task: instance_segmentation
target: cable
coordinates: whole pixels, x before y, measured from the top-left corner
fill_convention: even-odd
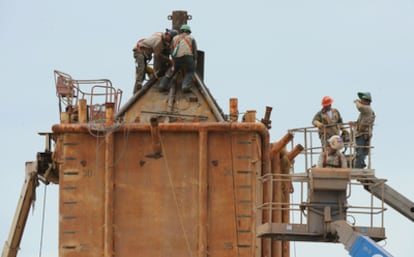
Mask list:
[[[194,256],[190,246],[189,239],[184,227],[184,223],[182,215],[180,211],[180,208],[178,198],[175,189],[174,184],[171,173],[170,168],[168,161],[167,152],[162,137],[160,137],[160,140],[161,144],[164,154],[164,160],[166,171],[168,177],[169,183],[174,201],[177,212],[178,217],[180,226],[183,233],[183,235],[187,248],[188,253],[190,257]]]
[[[39,251],[39,257],[43,256],[42,255],[43,240],[44,234],[44,229],[45,215],[46,199],[47,187],[48,186],[44,185],[44,191],[43,208],[42,213],[41,230],[40,240]]]
[[[237,200],[235,180],[235,175],[236,171],[234,169],[235,165],[234,162],[233,139],[233,133],[232,129],[229,130],[230,134],[229,138],[230,148],[231,168],[232,177],[233,197],[234,205],[233,203],[234,211],[234,216],[236,232],[236,242],[237,252],[237,256],[240,256],[239,237],[239,232],[238,234],[239,229],[239,225],[237,213]]]

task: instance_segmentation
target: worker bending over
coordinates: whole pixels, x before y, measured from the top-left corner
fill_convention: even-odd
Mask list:
[[[133,92],[134,94],[139,91],[142,87],[146,72],[147,65],[151,60],[154,54],[154,62],[155,76],[159,76],[164,75],[165,71],[169,68],[170,64],[169,54],[171,39],[179,33],[175,30],[166,29],[165,33],[159,32],[155,33],[150,37],[139,40],[136,45],[133,49],[135,61],[136,69],[136,79]]]

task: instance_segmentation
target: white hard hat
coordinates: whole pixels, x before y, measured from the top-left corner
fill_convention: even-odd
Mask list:
[[[332,149],[339,150],[343,148],[344,146],[344,144],[342,139],[339,135],[335,135],[331,137],[328,141],[329,144]]]

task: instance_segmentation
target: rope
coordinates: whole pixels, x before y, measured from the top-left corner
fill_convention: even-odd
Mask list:
[[[123,133],[123,141],[121,153],[119,154],[118,158],[114,160],[114,167],[124,158],[127,151],[128,144],[130,132],[129,127],[127,127],[127,128]],[[125,160],[124,162],[126,170],[128,170],[128,162],[125,157],[124,161]]]
[[[39,257],[43,256],[42,255],[43,242],[44,232],[45,215],[46,199],[47,187],[45,184],[44,189],[44,193],[43,206],[42,213],[41,230],[40,240],[39,251]]]
[[[162,147],[164,154],[164,160],[168,177],[170,186],[172,192],[173,198],[177,211],[179,221],[181,229],[183,233],[185,241],[187,248],[188,254],[189,252],[190,257],[193,256],[189,242],[188,237],[185,231],[182,217],[180,213],[180,209],[174,186],[172,179],[170,170],[167,159],[168,159],[167,156],[165,149],[166,149],[163,143],[162,137],[160,136],[161,147]]]

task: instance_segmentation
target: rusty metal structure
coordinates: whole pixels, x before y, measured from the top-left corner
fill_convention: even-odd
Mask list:
[[[256,110],[247,110],[241,117],[236,98],[229,99],[228,115],[217,104],[203,80],[203,63],[204,53],[200,51],[197,71],[194,75],[192,93],[183,93],[180,88],[180,72],[167,93],[160,93],[157,87],[160,79],[149,78],[142,89],[121,105],[122,91],[113,87],[109,80],[78,80],[60,71],[55,71],[56,93],[59,105],[60,122],[52,126],[52,132],[40,134],[46,138],[46,151],[37,154],[37,160],[26,164],[27,178],[8,240],[3,251],[3,257],[16,256],[30,205],[32,191],[38,180],[59,185],[59,257],[82,256],[175,256],[290,257],[289,244],[290,240],[326,242],[342,242],[349,251],[362,234],[377,242],[386,238],[382,220],[386,202],[410,219],[414,219],[414,204],[385,185],[385,180],[377,179],[371,165],[367,170],[349,169],[323,169],[312,167],[313,157],[320,149],[311,145],[315,128],[291,129],[278,142],[270,142],[269,135],[272,108],[267,106],[262,119],[258,122]],[[362,186],[379,200],[379,207],[368,206],[370,217],[379,214],[379,225],[371,224],[361,228],[345,222],[352,207],[347,202],[352,184]],[[177,29],[192,18],[186,11],[175,11],[168,17],[172,22],[172,28]],[[302,173],[293,171],[301,157],[305,166]],[[298,204],[293,202],[291,196],[296,191],[301,196]],[[291,221],[295,212],[299,213],[299,223]],[[299,144],[294,142],[294,137],[301,139]],[[355,149],[351,140],[349,149]],[[395,203],[396,196],[401,204]]]

